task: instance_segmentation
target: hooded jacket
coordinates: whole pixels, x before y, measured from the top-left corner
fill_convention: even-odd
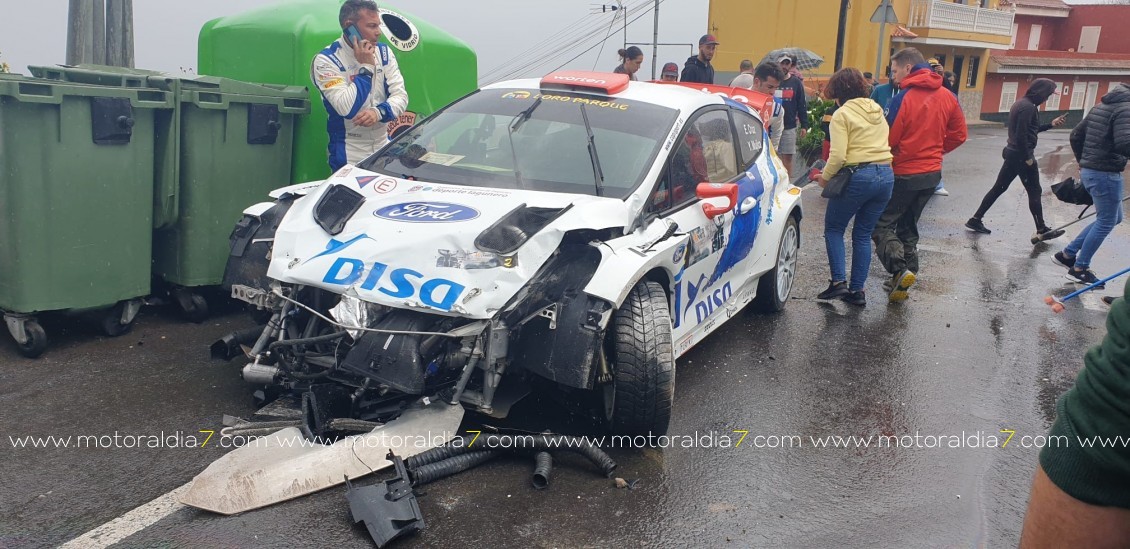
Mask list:
[[[1008,124],[1008,139],[1005,150],[1018,155],[1023,155],[1024,160],[1034,160],[1034,152],[1038,139],[1038,133],[1052,128],[1051,124],[1040,124],[1038,106],[1044,103],[1055,91],[1057,87],[1054,81],[1046,78],[1039,78],[1034,81],[1026,91],[1025,96],[1015,102],[1010,109]]]
[[[882,109],[879,104],[869,98],[857,98],[848,101],[835,111],[830,122],[830,136],[831,147],[823,175],[824,179],[831,179],[843,166],[865,163],[886,163],[891,161],[892,156],[888,142],[889,132]]]
[[[1123,83],[1104,96],[1099,104],[1092,108],[1085,118],[1071,133],[1070,140],[1073,151],[1081,167],[1099,171],[1120,173],[1125,169],[1130,152],[1130,87]]]
[[[714,68],[709,64],[700,60],[697,55],[688,58],[686,62],[680,78],[680,82],[691,82],[707,84],[714,84]]]
[[[942,88],[942,76],[934,73],[926,63],[914,66],[911,73],[899,83],[901,91],[892,98],[888,108],[887,119],[890,124],[889,142],[893,156],[893,170],[896,176],[908,176],[942,171],[942,154],[948,153],[960,146],[968,138],[964,116],[955,96],[950,92]]]

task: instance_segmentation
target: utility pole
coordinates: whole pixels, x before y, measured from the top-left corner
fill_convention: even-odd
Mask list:
[[[65,62],[69,65],[93,62],[94,58],[94,0],[69,0],[67,47]]]
[[[891,0],[881,0],[881,3],[871,17],[870,21],[873,23],[880,23],[874,77],[877,78],[886,72],[880,70],[883,58],[885,38],[885,27],[887,23],[898,24],[899,22],[891,4]]]
[[[653,9],[654,13],[653,51],[652,62],[651,79],[656,80],[657,57],[659,26],[659,8],[660,0],[655,0],[655,4]]]
[[[106,0],[106,15],[107,27],[106,34],[107,52],[106,61],[108,65],[133,68],[134,62],[133,0]]]
[[[835,55],[834,66],[834,71],[838,71],[843,67],[844,48],[849,0],[840,0],[840,4]]]
[[[105,65],[107,53],[105,0],[93,0],[93,55],[92,62],[101,65]]]

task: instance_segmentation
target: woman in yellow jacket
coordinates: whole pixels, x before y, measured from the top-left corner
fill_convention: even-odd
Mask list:
[[[864,288],[870,266],[872,245],[871,235],[892,194],[894,178],[890,163],[892,159],[888,138],[888,129],[882,107],[868,97],[869,84],[858,69],[848,68],[836,72],[828,82],[825,93],[839,105],[830,123],[830,151],[826,166],[820,177],[821,188],[841,169],[852,169],[854,173],[840,197],[829,199],[825,217],[825,238],[831,273],[830,286],[817,297],[823,299],[841,298],[847,303],[861,307],[866,305]],[[848,224],[854,216],[855,220],[852,235],[853,247],[850,284],[846,272],[844,234]]]

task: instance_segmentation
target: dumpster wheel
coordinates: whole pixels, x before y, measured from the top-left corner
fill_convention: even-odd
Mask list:
[[[98,320],[101,331],[108,336],[115,337],[123,335],[131,331],[137,312],[140,307],[140,301],[122,301],[102,314]]]
[[[19,353],[23,356],[29,358],[37,358],[46,350],[48,342],[46,332],[38,322],[34,320],[29,320],[24,323],[23,328],[26,337],[26,341],[22,343],[17,342]]]
[[[207,319],[209,315],[209,308],[206,299],[201,295],[193,293],[187,296],[187,299],[181,299],[178,297],[177,301],[185,318],[189,321],[195,323],[200,323]]]

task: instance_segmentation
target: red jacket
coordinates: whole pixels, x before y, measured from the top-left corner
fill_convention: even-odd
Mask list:
[[[889,105],[887,117],[890,124],[889,141],[893,157],[893,171],[896,176],[906,176],[940,171],[942,167],[942,155],[955,149],[967,139],[967,130],[963,113],[953,93],[942,87],[943,77],[931,71],[928,66],[922,65],[917,67],[900,84],[902,91],[892,99]]]

